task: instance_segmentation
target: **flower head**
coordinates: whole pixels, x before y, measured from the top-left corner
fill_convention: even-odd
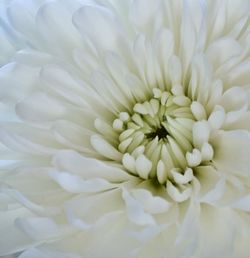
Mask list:
[[[182,0],[135,0],[131,1],[105,0],[13,0],[0,2],[0,32],[3,39],[0,74],[0,130],[1,172],[0,177],[1,231],[6,237],[0,241],[0,255],[21,252],[20,258],[49,257],[129,258],[204,257],[248,257],[250,233],[249,227],[250,195],[250,122],[249,118],[250,53],[249,0],[196,1]]]

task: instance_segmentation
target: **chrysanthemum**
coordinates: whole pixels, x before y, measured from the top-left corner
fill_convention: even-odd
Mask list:
[[[248,258],[250,250],[250,119],[249,106],[250,74],[250,0],[244,0],[86,0],[1,0],[0,5],[0,99],[1,103],[0,110],[0,206],[0,255],[22,252],[20,258],[197,258]]]

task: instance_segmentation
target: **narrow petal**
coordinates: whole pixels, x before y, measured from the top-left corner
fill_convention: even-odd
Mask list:
[[[106,179],[111,182],[120,182],[134,178],[126,172],[118,168],[112,166],[102,161],[86,157],[85,157],[74,151],[64,150],[59,152],[54,156],[53,163],[57,168],[62,170],[71,172],[77,174],[82,175],[85,179],[100,178]]]
[[[116,185],[112,184],[107,181],[103,179],[94,179],[84,180],[79,176],[70,174],[65,172],[60,172],[54,171],[50,173],[49,174],[53,180],[54,179],[62,188],[63,188],[67,191],[73,193],[89,192],[91,193],[104,191],[116,187]]]

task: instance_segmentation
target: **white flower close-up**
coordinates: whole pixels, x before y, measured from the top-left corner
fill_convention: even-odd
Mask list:
[[[39,258],[250,258],[250,14],[250,0],[0,0],[0,242],[0,257]]]

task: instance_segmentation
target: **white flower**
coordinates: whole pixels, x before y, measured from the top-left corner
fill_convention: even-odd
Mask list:
[[[192,0],[52,0],[11,0],[0,2],[0,63],[0,144],[1,161],[0,188],[0,255],[22,252],[19,258],[130,258],[182,258],[219,258],[223,257],[249,258],[250,224],[250,117],[249,106],[250,74],[250,0]]]

